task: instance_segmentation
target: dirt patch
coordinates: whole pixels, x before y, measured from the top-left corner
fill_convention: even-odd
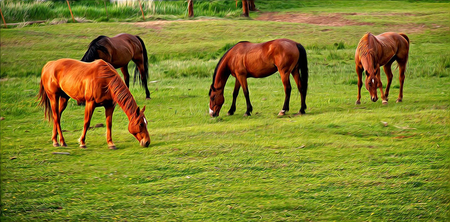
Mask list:
[[[255,20],[268,21],[287,22],[298,23],[302,23],[318,25],[323,26],[340,26],[363,25],[374,25],[371,23],[359,22],[351,20],[345,19],[342,15],[353,15],[351,14],[343,14],[335,13],[323,15],[315,15],[303,13],[281,13],[283,14],[277,13],[269,12],[267,13],[263,13]]]

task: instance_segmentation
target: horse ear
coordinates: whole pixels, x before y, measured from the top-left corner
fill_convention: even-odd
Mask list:
[[[146,106],[144,104],[144,106],[140,112],[140,113],[144,113],[145,109]]]

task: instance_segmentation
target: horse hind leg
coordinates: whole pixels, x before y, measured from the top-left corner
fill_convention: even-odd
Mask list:
[[[59,118],[61,118],[63,111],[66,109],[68,101],[69,98],[65,96],[61,96],[59,99]],[[66,147],[67,147],[67,145],[61,131],[60,134],[60,142],[61,146]],[[59,123],[59,130],[61,130],[60,125]]]
[[[59,113],[60,107],[59,103],[60,97],[59,95],[52,94],[54,95],[49,95],[50,103],[52,112],[53,124],[52,138],[53,146],[55,147],[59,147],[60,145],[58,142],[57,138],[59,133],[60,139],[60,140],[63,146],[67,146],[64,141],[64,137],[63,137],[61,128],[60,123],[60,111]]]
[[[306,101],[306,97],[305,93],[302,93],[302,84],[300,80],[300,75],[298,71],[298,69],[294,69],[293,73],[292,74],[297,85],[298,90],[299,90],[301,97],[301,107],[298,114],[304,114],[307,107],[306,104],[305,99]]]
[[[145,90],[146,95],[146,99],[151,99],[150,97],[150,93],[148,87],[147,80],[148,74],[148,70],[146,70],[144,64],[143,59],[137,59],[132,61],[136,64],[137,71],[138,70],[140,75],[140,79],[141,83]],[[136,72],[135,75],[137,74]]]
[[[128,64],[123,67],[121,67],[121,70],[124,77],[124,81],[127,87],[129,88],[129,80],[130,76],[128,70]]]
[[[284,87],[285,95],[285,99],[284,104],[282,109],[279,113],[278,116],[284,116],[287,111],[289,111],[289,103],[290,99],[291,91],[292,90],[289,77],[290,77],[290,72],[285,72],[281,71],[280,74]]]
[[[399,77],[400,87],[399,94],[398,98],[396,102],[402,102],[403,96],[403,88],[405,77],[406,66],[406,62],[398,62],[399,68]]]

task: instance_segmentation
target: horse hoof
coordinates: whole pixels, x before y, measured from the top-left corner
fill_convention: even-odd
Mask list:
[[[227,115],[230,116],[235,114],[231,112],[228,112]]]
[[[244,116],[245,117],[251,116],[251,114],[247,113],[245,113]]]
[[[87,148],[86,145],[80,145],[80,148]]]
[[[64,141],[64,144],[63,142],[61,146],[63,147],[67,147],[67,145]]]
[[[304,113],[300,112],[293,115],[296,116],[301,116],[306,113],[302,112]]]
[[[388,103],[388,101],[387,100],[383,100],[382,103],[383,105],[387,105]]]
[[[402,102],[402,99],[397,99],[396,103]]]
[[[56,147],[60,147],[60,144],[58,143],[53,143],[53,146]]]
[[[151,100],[151,98],[150,97],[146,97],[146,100]]]
[[[358,99],[355,103],[356,105],[360,105],[361,103]]]
[[[278,116],[284,116],[285,114],[285,112],[281,111],[278,113]]]
[[[112,150],[116,150],[117,149],[115,145],[111,145],[113,146],[108,146],[108,148]]]

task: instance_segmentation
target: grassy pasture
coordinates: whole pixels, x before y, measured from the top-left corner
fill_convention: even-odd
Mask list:
[[[175,221],[194,220],[217,221],[329,221],[449,221],[449,185],[450,55],[449,4],[405,1],[365,1],[361,4],[351,1],[321,2],[299,8],[279,9],[286,13],[299,12],[317,16],[340,12],[345,20],[368,23],[372,25],[323,26],[311,24],[249,20],[211,20],[144,23],[105,23],[41,25],[1,30],[1,99],[0,103],[1,151],[1,221]],[[81,133],[84,109],[71,100],[61,120],[68,148],[54,148],[51,144],[51,125],[43,119],[43,110],[37,106],[36,98],[41,67],[48,61],[67,57],[80,59],[90,41],[100,34],[112,36],[122,32],[137,34],[145,41],[152,62],[149,87],[153,98],[147,102],[142,89],[136,84],[130,88],[139,106],[145,105],[152,142],[149,148],[142,148],[127,131],[127,116],[117,107],[113,120],[113,139],[119,150],[107,150],[104,127],[88,130],[86,150],[78,148],[77,140]],[[249,91],[254,110],[252,117],[244,117],[245,101],[241,92],[234,117],[225,115],[230,106],[234,79],[229,80],[225,89],[225,103],[219,118],[212,119],[207,115],[208,92],[212,74],[219,58],[228,47],[241,40],[260,42],[275,38],[291,38],[303,44],[308,52],[310,76],[306,116],[277,118],[284,96],[283,87],[278,74],[262,79],[249,79]],[[356,106],[356,77],[353,60],[354,50],[361,36],[368,31],[375,33],[398,30],[407,33],[411,40],[410,58],[407,70],[403,103],[395,104],[399,83],[395,68],[389,104],[385,106],[370,102],[368,93],[363,87],[361,105]],[[300,98],[294,87],[291,103],[291,115],[300,109]],[[97,108],[91,124],[104,123],[104,108]],[[52,152],[69,152],[71,155],[53,155]]]

